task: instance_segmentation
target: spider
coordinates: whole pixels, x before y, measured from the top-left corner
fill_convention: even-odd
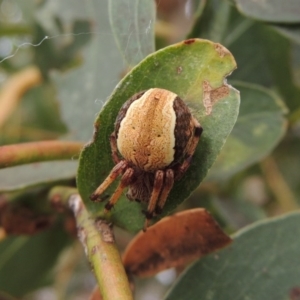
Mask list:
[[[105,212],[111,210],[118,200],[124,189],[129,187],[126,195],[129,200],[148,203],[148,207],[144,213],[145,217],[144,232],[154,216],[161,213],[175,180],[180,180],[189,167],[203,129],[194,117],[182,99],[171,91],[158,88],[153,88],[146,91],[139,92],[126,101],[120,110],[116,119],[114,131],[110,137],[112,156],[115,165],[106,178],[89,198],[96,202],[103,201],[105,197],[101,197],[105,190],[121,175],[121,179],[118,186],[105,206]]]

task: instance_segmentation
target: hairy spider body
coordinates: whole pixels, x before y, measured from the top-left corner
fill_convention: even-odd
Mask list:
[[[122,193],[125,187],[128,187],[127,197],[131,200],[148,203],[148,207],[145,213],[146,219],[144,231],[155,213],[160,213],[174,184],[174,180],[179,180],[188,168],[202,132],[202,128],[198,122],[191,114],[185,103],[175,93],[162,89],[154,88],[136,94],[127,101],[120,110],[115,123],[115,129],[110,138],[113,160],[116,165],[104,181],[90,197],[95,201],[101,201],[100,197],[106,189],[118,176],[122,175],[119,185],[105,207],[107,211],[112,208]]]

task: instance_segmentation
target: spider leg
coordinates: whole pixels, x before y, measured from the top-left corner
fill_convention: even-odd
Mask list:
[[[168,196],[173,186],[174,182],[174,171],[171,169],[167,169],[165,172],[165,176],[164,185],[162,190],[158,201],[155,208],[155,212],[156,214],[160,214],[166,202]]]
[[[128,166],[128,163],[124,160],[123,160],[116,164],[107,177],[102,183],[95,191],[91,196],[90,194],[90,198],[92,201],[99,202],[101,201],[100,197],[101,195],[117,177],[125,171]]]
[[[112,158],[115,164],[118,164],[120,161],[120,159],[118,155],[117,140],[114,132],[113,134],[111,134],[109,139],[112,153],[111,152]]]
[[[127,168],[127,169],[123,175],[118,186],[115,191],[111,197],[109,201],[105,206],[105,212],[106,212],[110,211],[112,207],[113,207],[120,197],[124,189],[133,182],[134,170],[131,168]]]
[[[182,177],[182,175],[186,172],[190,165],[192,160],[193,155],[195,151],[201,135],[203,130],[203,129],[199,123],[195,118],[193,118],[194,128],[194,134],[190,144],[185,155],[185,156],[184,160],[177,170],[175,179],[178,180]]]
[[[147,228],[150,220],[154,217],[153,216],[159,197],[160,193],[162,189],[164,178],[164,172],[161,170],[157,170],[155,174],[153,188],[149,202],[147,210],[145,213],[146,219],[145,221],[143,230],[146,231]]]

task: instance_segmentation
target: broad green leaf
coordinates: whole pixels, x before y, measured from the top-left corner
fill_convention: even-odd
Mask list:
[[[277,23],[300,23],[300,8],[298,0],[284,0],[286,1],[276,0],[253,1],[245,0],[236,0],[235,3],[239,11],[244,14],[248,17],[259,20]]]
[[[0,170],[0,192],[11,191],[14,189],[20,189],[31,186],[44,183],[54,182],[58,180],[68,179],[75,178],[76,170],[78,166],[78,160],[63,160],[61,161],[44,162],[12,167]]]
[[[217,211],[220,216],[222,217],[222,221],[225,222],[227,230],[230,230],[230,232],[235,231],[255,222],[266,218],[267,217],[262,207],[254,204],[249,199],[241,198],[240,189],[236,189],[238,190],[233,192],[230,198],[223,197],[225,198],[214,197],[212,200],[212,205],[213,209]]]
[[[300,164],[300,155],[299,157],[300,149],[299,136],[292,136],[284,140],[284,143],[281,143],[274,153],[273,157],[280,173],[283,177],[286,184],[290,191],[298,201],[300,205],[300,189],[299,172],[298,167]]]
[[[190,267],[187,271],[182,274],[177,283],[165,298],[165,300],[194,299],[213,300],[244,299],[255,299],[273,300],[292,299],[289,296],[294,288],[299,287],[300,269],[300,258],[299,254],[300,242],[296,237],[300,235],[300,213],[296,212],[285,216],[261,222],[256,223],[242,230],[235,235],[233,243],[225,249],[201,259]]]
[[[69,237],[61,228],[61,226],[56,225],[51,229],[33,236],[29,236],[9,237],[0,242],[0,290],[8,293],[16,297],[20,297],[29,292],[39,287],[49,284],[49,272],[53,270],[56,261],[61,251],[70,241]]]
[[[235,7],[229,4],[228,1],[220,0],[211,0],[206,3],[203,14],[200,17],[194,27],[192,32],[194,36],[209,39],[215,42],[219,42],[229,49],[235,58],[239,67],[232,75],[231,79],[246,81],[261,84],[270,84],[270,74],[262,46],[262,39],[259,33],[263,25],[255,23],[254,21],[248,19],[240,14]]]
[[[183,179],[176,183],[169,196],[162,215],[168,214],[179,204],[188,197],[203,179],[216,158],[236,120],[239,107],[239,92],[228,86],[228,94],[214,104],[210,115],[206,113],[203,101],[203,86],[205,81],[214,89],[223,86],[225,77],[236,67],[235,62],[231,54],[219,44],[215,44],[207,40],[192,39],[165,48],[147,57],[120,82],[107,103],[98,116],[95,122],[95,128],[93,141],[85,147],[81,155],[77,182],[79,191],[87,206],[92,214],[102,213],[104,204],[93,203],[89,200],[89,196],[104,179],[112,168],[113,164],[110,153],[109,136],[113,132],[115,119],[122,104],[137,92],[154,87],[164,88],[175,92],[184,100],[191,109],[194,115],[200,122],[203,127],[204,131],[190,167]],[[132,231],[136,231],[142,227],[143,217],[140,211],[141,205],[129,201],[123,195],[112,211],[111,219],[118,225]],[[106,191],[110,195],[116,186],[116,184]]]
[[[199,28],[201,26],[200,23],[202,21],[200,21],[202,17],[205,12],[205,9],[207,5],[207,1],[205,0],[195,0],[194,3],[193,14],[193,18],[194,20],[192,26],[188,35],[187,34],[187,38],[193,38],[198,36]]]
[[[240,107],[240,112],[236,123],[221,152],[209,174],[207,179],[226,179],[237,172],[262,159],[270,153],[282,138],[286,130],[287,123],[284,115],[287,111],[283,102],[273,93],[269,90],[256,85],[239,82],[235,82],[234,85],[241,93],[242,100]]]
[[[295,82],[294,77],[293,79],[292,63],[290,58],[292,49],[290,41],[279,34],[271,27],[265,27],[263,31],[262,30],[263,46],[266,54],[265,57],[271,71],[272,76],[275,84],[278,90],[282,96],[287,105],[290,110],[290,119],[295,121],[298,112],[298,118],[299,120],[300,108],[300,88]]]
[[[241,26],[242,31],[241,34],[228,34],[224,41],[225,46],[227,44],[236,59],[238,64],[241,67],[232,75],[232,80],[238,80],[266,86],[270,86],[272,83],[272,76],[264,47],[264,42],[268,37],[262,35],[265,25],[253,22],[249,22],[246,18],[239,16],[238,26]],[[281,58],[285,60],[285,57]]]
[[[109,0],[109,15],[111,27],[119,49],[129,66],[133,66],[140,62],[147,55],[155,51],[154,38],[155,12],[155,5],[154,1],[142,0],[118,0],[120,1]]]
[[[239,67],[230,79],[240,80],[267,86],[277,85],[292,113],[294,109],[299,108],[299,94],[298,89],[294,84],[291,71],[294,66],[290,61],[290,47],[288,39],[298,41],[298,25],[290,26],[284,25],[268,26],[248,19],[239,13],[234,6],[230,6],[227,1],[219,0],[213,0],[207,2],[204,13],[197,22],[193,31],[197,36],[210,39],[221,43],[231,51],[235,58]],[[275,32],[274,28],[280,32],[281,36]],[[298,109],[298,113],[294,118],[295,120],[300,113]],[[288,36],[286,39],[282,35]]]
[[[193,29],[189,35],[189,37],[198,37],[213,40],[211,41],[218,42],[224,44],[223,41],[224,36],[227,30],[231,8],[231,7],[227,1],[217,0],[212,0],[210,1],[206,1],[202,3],[199,7],[203,11],[197,16],[198,18],[194,25]]]
[[[90,132],[96,112],[102,107],[110,93],[119,80],[124,67],[122,59],[118,49],[116,46],[109,22],[108,15],[108,0],[100,1],[93,0],[88,2],[83,2],[78,0],[74,1],[69,0],[65,1],[54,0],[50,2],[46,2],[41,11],[45,17],[45,24],[51,23],[47,15],[55,16],[59,18],[66,24],[70,23],[70,20],[82,19],[87,20],[93,24],[93,28],[91,32],[80,32],[76,34],[83,34],[92,35],[92,42],[84,48],[81,54],[82,58],[82,64],[78,67],[63,73],[55,72],[52,77],[57,89],[57,97],[60,103],[60,106],[62,118],[69,130],[68,139],[86,141],[90,138]],[[72,38],[72,32],[69,37]]]
[[[233,8],[228,29],[222,41],[225,46],[231,51],[236,59],[239,69],[233,74],[232,79],[245,81],[266,86],[275,86],[280,93],[290,111],[289,120],[294,121],[300,118],[300,90],[293,76],[293,70],[295,67],[291,58],[292,45],[289,38],[284,37],[282,32],[278,34],[278,28],[274,26],[269,26],[259,23],[251,22],[237,13]],[[296,35],[297,26],[293,29]],[[212,23],[210,26],[214,26]]]

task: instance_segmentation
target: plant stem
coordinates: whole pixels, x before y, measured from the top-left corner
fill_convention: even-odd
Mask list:
[[[0,32],[0,36],[9,36],[31,34],[33,33],[33,31],[29,26],[27,27],[23,25],[25,24],[19,25],[7,25],[1,24]]]
[[[0,169],[13,166],[36,162],[57,160],[70,159],[78,155],[83,146],[83,144],[79,142],[75,142],[59,141],[55,140],[53,141],[33,142],[29,143],[17,144],[4,146],[0,147]]]
[[[4,84],[0,92],[0,128],[2,127],[14,110],[18,104],[21,99],[22,95],[28,90],[42,82],[42,75],[37,67],[32,66],[25,69],[10,77]]]
[[[262,161],[260,165],[263,172],[266,180],[277,201],[280,205],[282,210],[286,212],[292,211],[299,208],[296,198],[287,184],[285,180],[279,170],[277,165],[275,161],[272,157],[268,157]]]
[[[107,221],[92,218],[86,209],[79,195],[75,194],[69,198],[69,206],[73,211],[76,219],[78,231],[78,235],[87,256],[90,262],[98,282],[101,294],[104,300],[118,299],[127,300],[131,300],[133,299],[126,273],[124,269],[120,255],[115,243],[112,230]]]
[[[57,186],[52,189],[49,194],[50,201],[57,207],[68,205],[73,212],[76,220],[79,240],[80,240],[96,277],[102,297],[102,299],[107,300],[116,299],[129,300],[133,299],[127,276],[118,250],[115,243],[112,229],[106,220],[96,219],[91,216],[87,210],[81,198],[77,193],[76,189],[62,186]]]

